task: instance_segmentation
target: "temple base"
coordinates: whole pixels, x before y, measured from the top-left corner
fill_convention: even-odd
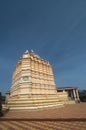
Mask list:
[[[12,96],[9,101],[7,105],[10,111],[11,110],[33,110],[42,109],[55,107],[59,108],[57,107],[63,107],[65,103],[66,104],[74,104],[75,102],[75,100],[69,100],[67,93],[68,92],[59,92],[61,93],[53,94],[48,94],[50,95],[46,94],[40,94],[36,95],[38,94],[26,95],[20,95]]]

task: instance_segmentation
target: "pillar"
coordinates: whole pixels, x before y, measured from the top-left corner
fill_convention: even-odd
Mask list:
[[[76,101],[76,96],[75,89],[73,89],[74,100],[75,99]]]
[[[77,88],[76,90],[77,100],[80,101],[79,96]]]
[[[73,90],[70,90],[71,96],[72,100],[73,98]]]
[[[65,92],[65,89],[63,89],[63,92]]]

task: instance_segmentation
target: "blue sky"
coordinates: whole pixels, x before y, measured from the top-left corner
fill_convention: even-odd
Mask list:
[[[26,50],[30,50],[32,49],[39,55],[43,58],[49,60],[53,67],[54,74],[55,80],[57,87],[72,86],[76,86],[80,89],[86,89],[86,34],[86,0],[14,0],[1,0],[0,3],[0,90],[3,94],[4,93],[10,89],[12,80],[12,75],[14,67],[16,63],[19,58]]]

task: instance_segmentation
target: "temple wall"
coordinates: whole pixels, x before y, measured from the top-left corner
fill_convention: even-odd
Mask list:
[[[41,58],[33,52],[30,52],[26,51],[18,61],[14,69],[12,79],[12,85],[10,91],[10,97],[8,102],[8,106],[10,110],[15,109],[35,109],[39,108],[54,107],[60,107],[64,105],[62,104],[68,103],[68,93],[66,92],[57,92],[57,89],[54,81],[54,77],[52,67],[49,63],[49,62]],[[77,91],[76,92],[77,94]]]
[[[9,108],[12,109],[29,109],[41,107],[41,108],[48,107],[58,106],[62,106],[63,104],[59,102],[58,97],[58,96],[54,80],[54,76],[53,74],[52,67],[49,63],[49,62],[43,59],[42,59],[37,55],[32,52],[25,52],[19,60],[16,65],[13,72],[12,81],[12,86],[10,92],[10,98],[8,104]]]

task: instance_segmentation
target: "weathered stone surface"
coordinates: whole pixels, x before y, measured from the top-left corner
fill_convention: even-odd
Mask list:
[[[8,103],[9,109],[31,109],[51,107],[57,106],[58,107],[63,105],[63,103],[61,102],[59,102],[55,84],[54,79],[53,70],[52,72],[52,67],[49,63],[49,62],[41,58],[37,55],[33,52],[35,51],[30,52],[26,51],[18,61],[14,69],[13,73],[12,82],[12,86],[10,92],[10,97]]]
[[[7,105],[11,111],[12,110],[17,109],[17,110],[24,109],[40,109],[50,107],[62,107],[64,103],[65,104],[75,103],[75,101],[69,102],[68,95],[68,93],[66,92],[57,92],[56,86],[54,80],[54,76],[53,72],[52,67],[49,62],[50,61],[45,60],[41,58],[32,51],[30,52],[26,51],[18,61],[14,69],[12,79],[12,85],[10,90],[10,94],[9,101],[7,98]]]

